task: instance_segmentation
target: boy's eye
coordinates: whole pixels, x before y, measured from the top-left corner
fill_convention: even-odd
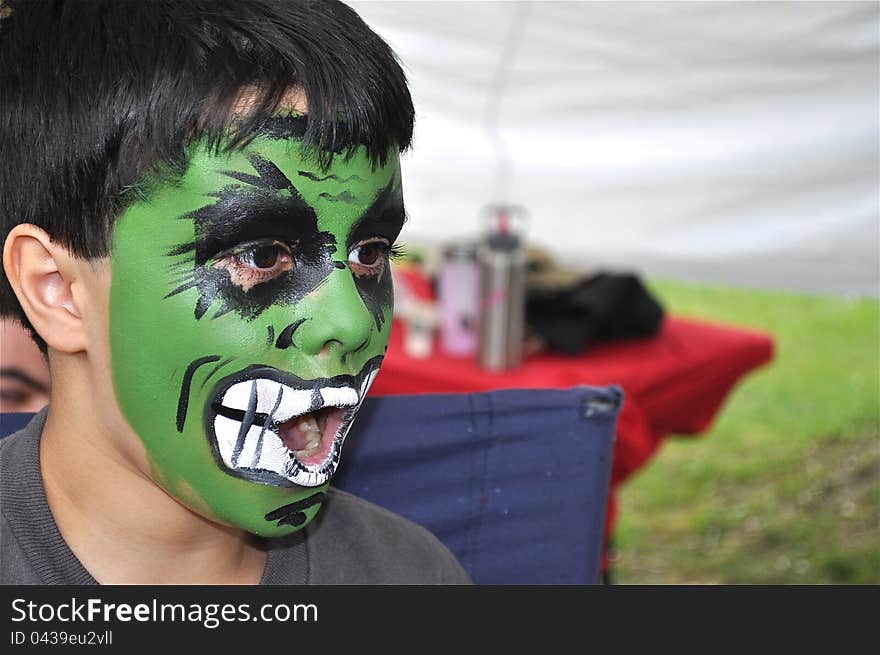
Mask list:
[[[214,259],[213,268],[227,270],[232,282],[243,290],[247,291],[259,284],[276,278],[282,274],[293,269],[294,265],[292,253],[288,245],[278,241],[259,241],[240,245],[235,248],[220,254]]]
[[[349,266],[353,273],[359,277],[364,275],[379,276],[384,269],[390,249],[390,243],[386,239],[376,238],[358,243],[349,253]]]
[[[261,246],[248,251],[239,256],[238,260],[247,265],[260,269],[272,269],[283,256],[283,250],[278,246],[272,245],[270,246]]]

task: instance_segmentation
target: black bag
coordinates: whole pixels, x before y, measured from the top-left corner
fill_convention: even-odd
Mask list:
[[[621,339],[651,336],[658,332],[664,315],[663,308],[647,291],[636,275],[601,273],[578,281],[572,286],[557,289],[539,288],[527,288],[526,321],[533,333],[541,339],[547,349],[568,354],[578,354],[588,345],[602,340]]]

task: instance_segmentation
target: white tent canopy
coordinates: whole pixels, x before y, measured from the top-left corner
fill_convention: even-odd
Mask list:
[[[349,2],[393,47],[408,71],[418,116],[414,149],[404,160],[404,186],[410,219],[403,240],[439,242],[476,234],[480,210],[488,203],[499,200],[525,205],[531,216],[530,239],[570,262],[708,282],[812,291],[877,295],[880,272],[880,5],[873,3]]]

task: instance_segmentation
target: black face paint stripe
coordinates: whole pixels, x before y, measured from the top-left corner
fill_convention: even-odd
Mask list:
[[[180,254],[175,255],[173,251],[169,251],[165,256],[172,256],[179,257],[179,260],[167,264],[167,270],[177,273],[182,271],[187,274],[195,260],[194,254],[184,257]],[[194,248],[189,248],[190,252]]]
[[[218,403],[213,404],[213,409],[217,414],[243,423],[247,414],[245,410],[230,408]],[[269,414],[258,412],[254,412],[251,421],[251,425],[255,425],[264,426],[268,420]]]
[[[372,203],[352,227],[348,238],[347,247],[349,251],[359,242],[364,239],[377,236],[384,237],[392,243],[396,240],[406,221],[406,215],[399,189],[395,188],[396,175],[391,177],[387,185],[378,192]]]
[[[251,391],[247,409],[242,420],[233,453],[232,458],[232,467],[237,466],[239,458],[246,440],[247,433],[253,424],[253,420],[256,410],[258,399],[257,382],[255,379],[251,386]]]
[[[319,182],[330,180],[335,180],[342,184],[354,181],[363,182],[366,180],[355,173],[343,178],[335,174],[330,174],[323,176],[317,175],[309,171],[299,170],[298,175],[306,178],[312,181]]]
[[[335,268],[339,270],[344,270],[347,268],[346,263],[339,261],[335,261],[333,262],[334,268]]]
[[[198,368],[202,365],[222,359],[219,355],[212,355],[199,358],[190,363],[186,370],[182,381],[177,413],[176,422],[177,431],[182,432],[186,417],[190,391],[193,376]]]
[[[232,358],[226,358],[213,367],[206,377],[202,382],[198,388],[203,389],[211,378],[213,376],[224,366],[228,364],[232,361]]]
[[[325,497],[325,492],[319,492],[302,500],[278,508],[266,514],[264,518],[269,522],[277,520],[277,526],[286,525],[299,526],[305,523],[307,517],[303,511],[308,508],[322,503]]]
[[[294,332],[304,323],[306,319],[300,319],[295,322],[287,326],[279,335],[275,345],[276,349],[286,349],[292,346],[292,340]]]
[[[211,320],[217,319],[229,313],[234,310],[233,306],[224,302],[224,304],[211,316]]]
[[[256,136],[276,140],[301,140],[305,137],[308,127],[308,117],[304,115],[283,115],[267,118],[256,130]],[[321,139],[321,152],[339,154],[352,149],[352,144],[359,143],[364,140],[358,135],[352,133],[348,123],[340,121],[329,126],[331,130],[331,139]]]
[[[399,187],[395,187],[397,177],[395,173],[384,188],[378,192],[371,205],[352,227],[347,240],[347,248],[349,252],[361,241],[374,237],[382,237],[394,244],[406,220],[406,215]],[[379,275],[354,275],[357,290],[364,304],[374,321],[377,330],[382,330],[386,312],[393,307],[393,288],[389,271],[384,271]],[[386,269],[389,262],[385,261]]]
[[[346,190],[339,194],[332,194],[325,192],[319,194],[318,198],[330,202],[341,202],[347,204],[354,204],[359,200],[347,190]]]
[[[267,329],[267,345],[271,345],[275,339],[274,327],[270,324]]]
[[[362,344],[352,351],[349,355],[354,356],[359,354],[367,348],[370,344],[370,339],[371,338],[367,337]]]
[[[189,279],[189,280],[180,285],[164,296],[165,299],[172,297],[189,289],[196,287],[198,284],[195,279]]]
[[[267,420],[264,421],[260,432],[255,450],[254,456],[251,463],[251,468],[257,468],[261,454],[263,442],[263,440],[267,426],[274,423],[274,415],[280,405],[284,391],[283,387],[279,387],[279,391],[272,409],[269,414]]]
[[[166,255],[170,257],[176,257],[191,252],[195,250],[196,243],[194,241],[180,244],[167,252]],[[178,217],[180,219],[185,219],[189,218],[189,214],[184,214]]]
[[[291,182],[276,164],[256,153],[248,153],[247,158],[258,175],[257,176],[232,170],[221,171],[224,175],[255,187],[272,191],[289,190],[292,186]]]
[[[308,120],[306,116],[290,116],[273,116],[266,119],[256,131],[256,136],[276,140],[281,140],[302,139],[305,135],[308,124]]]
[[[197,320],[202,318],[212,303],[214,299],[214,295],[200,295],[195,308],[194,315]]]

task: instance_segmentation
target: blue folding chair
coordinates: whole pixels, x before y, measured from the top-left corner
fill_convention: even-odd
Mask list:
[[[477,584],[582,584],[599,582],[602,542],[616,420],[623,399],[619,388],[581,387],[565,390],[508,390],[470,394],[395,396],[367,399],[347,441],[333,484],[426,526],[448,546]]]
[[[623,399],[619,388],[579,387],[567,390],[509,390],[468,394],[368,397],[347,440],[334,485],[406,517],[430,530],[452,551],[477,584],[586,584],[598,582],[604,523],[616,420]],[[25,426],[32,414],[0,414],[0,437]]]

